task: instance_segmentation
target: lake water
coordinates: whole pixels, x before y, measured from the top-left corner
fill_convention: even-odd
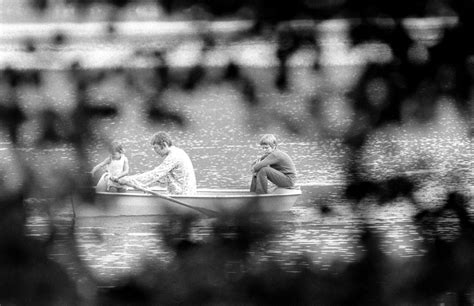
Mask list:
[[[158,130],[167,130],[178,145],[189,153],[196,169],[198,186],[202,188],[247,188],[249,183],[248,162],[258,155],[257,141],[262,133],[271,132],[278,136],[281,148],[292,156],[298,170],[298,178],[303,194],[290,212],[270,216],[270,221],[277,231],[266,244],[255,250],[253,255],[258,262],[275,261],[290,271],[297,268],[298,256],[306,256],[323,267],[328,267],[336,260],[347,263],[356,260],[364,251],[358,240],[362,224],[366,222],[382,236],[384,252],[397,260],[421,256],[425,250],[420,245],[423,240],[412,219],[415,210],[408,202],[401,200],[382,207],[368,203],[362,212],[353,210],[350,202],[341,196],[345,180],[344,163],[347,151],[341,141],[320,137],[317,132],[292,133],[280,125],[270,122],[252,122],[253,114],[242,105],[235,90],[228,86],[209,85],[188,95],[176,92],[169,93],[173,98],[172,105],[186,114],[189,124],[185,129],[161,124],[149,125],[145,115],[133,104],[141,102],[119,103],[121,111],[119,116],[99,123],[104,139],[118,139],[122,141],[129,157],[132,174],[151,168],[160,161],[149,145],[149,137]],[[466,137],[465,127],[452,117],[456,112],[446,104],[445,110],[436,123],[423,128],[414,126],[396,127],[373,136],[367,147],[366,164],[368,177],[380,179],[403,173],[418,177],[419,189],[416,195],[419,202],[432,208],[443,204],[445,192],[451,188],[460,188],[469,194],[472,181],[472,142]],[[75,234],[81,257],[99,279],[114,280],[139,270],[143,262],[158,260],[165,263],[172,259],[173,254],[164,244],[156,230],[168,222],[166,217],[79,218],[74,224]],[[54,165],[50,165],[53,157],[58,168],[67,163],[74,166],[74,150],[65,146],[46,150],[32,149],[36,154],[28,155],[29,161],[36,165],[39,172],[48,173]],[[271,91],[267,100],[278,104],[280,112],[294,112],[304,117],[305,103],[297,94],[282,95]],[[30,234],[41,239],[49,235],[48,220],[42,216],[31,216],[27,225]],[[211,234],[212,220],[201,220],[192,227],[193,239],[204,242]],[[88,150],[91,166],[107,156],[105,144],[98,141],[90,144]],[[448,219],[443,229],[445,237],[456,237],[457,227],[455,219]],[[56,259],[70,265],[67,254],[60,250],[51,254]],[[274,105],[264,104],[262,113],[274,111]],[[324,205],[331,208],[331,214],[322,214],[321,209]],[[418,168],[414,167],[422,156],[427,161]],[[457,173],[458,181],[451,179],[452,173]],[[71,225],[66,214],[64,224]],[[63,72],[49,72],[52,76]],[[256,68],[256,72],[265,73]]]
[[[186,93],[171,87],[162,98],[170,109],[181,111],[188,124],[183,129],[174,125],[150,124],[142,110],[144,97],[124,86],[126,77],[119,76],[112,82],[99,84],[92,90],[100,103],[117,106],[120,112],[117,117],[96,122],[94,126],[95,137],[86,149],[91,167],[107,156],[105,140],[115,139],[123,141],[133,174],[148,170],[160,162],[149,145],[149,139],[154,132],[164,130],[169,132],[177,145],[189,153],[196,169],[198,186],[204,188],[247,188],[249,183],[248,163],[258,155],[258,138],[265,133],[276,133],[281,149],[292,155],[298,171],[298,183],[304,192],[291,211],[268,217],[277,230],[267,243],[254,250],[253,256],[259,261],[275,260],[291,272],[299,255],[305,255],[317,264],[327,267],[336,260],[347,262],[355,261],[363,252],[358,241],[361,225],[366,222],[383,237],[384,252],[399,260],[421,256],[424,251],[419,244],[422,240],[413,221],[414,208],[402,199],[382,207],[368,203],[362,211],[356,210],[341,195],[345,182],[345,162],[348,152],[339,139],[325,138],[309,114],[308,96],[319,94],[328,106],[328,125],[335,129],[344,131],[346,117],[343,100],[338,90],[353,83],[360,69],[350,65],[327,65],[317,73],[307,66],[295,65],[290,71],[293,81],[288,92],[279,92],[271,87],[275,73],[275,67],[260,65],[244,67],[244,72],[255,81],[261,103],[255,108],[246,108],[239,91],[229,84],[209,81],[194,91]],[[467,126],[449,101],[441,102],[433,123],[422,126],[409,123],[401,127],[390,127],[373,135],[366,147],[364,164],[369,178],[380,179],[403,173],[419,176],[419,188],[415,196],[422,205],[437,207],[443,202],[446,191],[456,188],[471,196],[474,176],[472,165],[473,152]],[[173,255],[166,247],[156,229],[167,222],[167,217],[131,217],[79,219],[73,224],[67,206],[59,222],[65,227],[73,226],[81,257],[99,279],[111,280],[138,270],[144,260],[169,261]],[[44,91],[29,89],[22,93],[24,108],[30,116],[22,131],[21,138],[24,144],[18,151],[42,178],[41,183],[46,189],[59,186],[54,174],[65,169],[72,172],[85,171],[78,167],[76,151],[67,145],[39,148],[33,146],[38,135],[39,120],[34,114],[47,107],[53,107],[65,117],[74,104],[74,92],[68,82],[66,71],[44,69]],[[49,221],[41,204],[30,199],[33,214],[28,218],[27,229],[30,236],[45,240],[50,234]],[[15,158],[3,137],[0,144],[0,158],[3,168],[14,176]],[[204,241],[210,234],[213,220],[199,220],[192,228],[193,239]],[[58,250],[51,253],[52,257],[72,269],[74,265],[60,246],[68,240],[59,240]],[[267,55],[273,46],[253,42],[235,49],[241,50],[256,49]],[[442,232],[448,238],[457,235],[456,221],[448,218]],[[71,49],[57,51],[46,48],[42,56],[59,51],[61,61],[68,59]],[[129,74],[138,79],[151,72],[138,66]],[[101,59],[99,44],[85,44],[86,53],[90,51]],[[114,44],[108,50],[112,57],[123,58],[123,51],[112,52]],[[2,48],[4,53],[19,52],[19,56],[30,57],[14,48]],[[331,214],[321,213],[322,206],[330,207]],[[327,49],[341,47],[339,40]],[[218,74],[221,67],[217,65],[213,71]],[[181,52],[195,48],[188,46]],[[292,127],[298,126],[298,134]]]

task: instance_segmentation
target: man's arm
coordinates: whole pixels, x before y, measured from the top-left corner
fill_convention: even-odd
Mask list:
[[[143,185],[147,186],[159,181],[160,179],[164,177],[174,168],[175,168],[179,161],[174,154],[170,153],[163,161],[161,164],[154,169],[150,171],[145,172],[141,174],[125,177],[119,180],[119,182],[123,180],[127,181],[132,180],[137,182]]]

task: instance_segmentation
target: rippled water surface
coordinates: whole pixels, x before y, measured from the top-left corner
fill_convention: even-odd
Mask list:
[[[368,205],[361,211],[353,211],[351,203],[341,198],[341,189],[345,182],[344,161],[347,153],[340,141],[319,137],[317,132],[306,131],[302,134],[293,134],[278,125],[254,125],[259,120],[249,110],[244,108],[231,88],[211,86],[188,95],[175,95],[172,105],[186,113],[188,124],[185,129],[161,125],[148,125],[144,114],[131,103],[122,105],[121,114],[116,118],[106,120],[99,125],[108,137],[121,140],[129,157],[132,174],[152,168],[160,162],[149,145],[149,137],[158,130],[167,130],[173,137],[175,144],[188,152],[196,169],[198,186],[202,188],[247,188],[249,179],[248,164],[258,153],[257,141],[261,134],[269,132],[277,134],[281,148],[292,156],[298,170],[298,179],[304,193],[290,212],[271,216],[271,222],[277,230],[268,242],[252,252],[256,260],[262,262],[270,260],[277,261],[289,270],[293,269],[299,256],[305,256],[314,262],[327,267],[335,260],[351,262],[364,252],[359,243],[360,225],[366,221],[381,235],[385,253],[396,258],[420,256],[423,252],[421,237],[412,221],[413,207],[402,201],[382,207]],[[367,176],[377,180],[401,173],[408,173],[417,179],[419,188],[416,195],[421,204],[437,206],[441,204],[445,193],[451,186],[464,188],[467,193],[471,192],[473,174],[472,165],[472,143],[467,137],[463,126],[452,120],[453,110],[448,107],[438,122],[421,131],[410,127],[398,128],[374,135],[367,146],[364,163],[367,169]],[[140,268],[143,260],[167,262],[173,255],[165,245],[157,231],[166,221],[166,217],[123,217],[117,218],[80,219],[75,222],[76,235],[81,257],[99,278],[114,279]],[[29,160],[42,172],[53,158],[58,164],[70,162],[74,170],[73,149],[62,147],[27,155]],[[280,112],[294,112],[297,117],[305,113],[306,104],[296,94],[283,97],[273,91],[269,96]],[[29,219],[28,228],[30,233],[41,238],[48,234],[45,220],[37,217]],[[88,150],[92,166],[107,156],[104,143],[97,142],[90,145]],[[207,239],[213,221],[203,220],[193,226],[194,239]],[[456,234],[457,225],[455,221],[444,227],[448,236]],[[274,110],[275,105],[270,104],[263,107],[261,115]],[[320,213],[323,206],[330,207],[330,214]],[[61,261],[62,253],[52,255]]]
[[[365,252],[359,241],[361,234],[361,225],[365,222],[380,235],[383,251],[393,259],[398,261],[423,255],[424,251],[422,237],[412,219],[414,212],[412,205],[402,201],[382,207],[370,205],[358,211],[354,211],[347,201],[340,199],[340,186],[304,186],[302,195],[291,211],[266,216],[265,220],[274,227],[275,231],[265,243],[257,245],[251,252],[250,259],[262,263],[268,261],[279,262],[284,269],[292,271],[306,261],[300,261],[303,257],[324,268],[330,267],[335,262],[351,263]],[[76,219],[74,224],[75,234],[80,256],[97,278],[104,280],[116,280],[130,273],[137,273],[143,266],[144,262],[169,263],[174,254],[163,241],[162,232],[174,216],[141,216],[137,217],[108,217]],[[191,238],[195,241],[205,241],[211,238],[214,219],[200,219],[193,224]],[[37,215],[29,219],[28,226],[29,235],[43,239],[49,235],[48,219]],[[458,230],[457,220],[449,218],[443,221],[441,235],[448,240],[456,237]],[[52,251],[52,256],[67,266],[72,264],[67,254]],[[63,218],[63,227],[71,226],[72,218],[66,214]],[[329,213],[322,213],[321,205],[325,204],[331,208]]]
[[[184,128],[161,124],[149,124],[143,108],[143,100],[133,93],[122,95],[117,85],[108,85],[99,92],[99,101],[119,106],[118,117],[97,122],[94,128],[97,133],[87,149],[91,167],[108,156],[104,140],[116,139],[122,141],[129,159],[132,174],[151,169],[161,161],[149,146],[149,139],[155,131],[165,130],[170,133],[176,145],[188,152],[195,166],[198,184],[202,188],[247,188],[249,184],[249,164],[258,154],[258,138],[265,133],[277,134],[280,148],[292,155],[298,171],[298,183],[302,188],[303,194],[290,212],[267,216],[276,231],[266,244],[257,246],[252,255],[258,261],[276,260],[290,271],[300,255],[304,255],[312,261],[326,267],[336,260],[351,262],[364,252],[358,241],[361,223],[367,223],[381,235],[385,253],[396,258],[413,257],[423,254],[422,240],[412,220],[414,209],[406,202],[399,200],[382,207],[370,203],[354,210],[351,203],[341,197],[341,191],[345,183],[345,162],[348,152],[339,140],[323,137],[309,115],[308,97],[316,92],[333,104],[333,112],[328,114],[328,124],[344,128],[337,97],[332,96],[332,89],[317,85],[321,79],[309,67],[301,67],[290,70],[295,82],[287,94],[271,89],[275,67],[246,67],[245,72],[257,81],[261,103],[257,109],[246,107],[239,92],[228,84],[207,84],[192,92],[183,92],[170,88],[164,98],[170,109],[180,111],[187,120]],[[434,122],[423,126],[390,127],[373,135],[366,147],[363,163],[366,167],[366,176],[376,180],[402,173],[412,175],[418,182],[418,190],[415,195],[420,204],[436,207],[442,203],[445,192],[456,188],[469,195],[472,191],[474,174],[472,140],[454,107],[449,103],[440,103]],[[149,217],[89,218],[75,220],[74,226],[81,257],[99,278],[113,279],[140,268],[143,260],[168,262],[173,255],[164,243],[159,231],[168,221],[167,216]],[[77,156],[72,148],[66,146],[36,149],[28,145],[20,149],[26,160],[32,164],[41,175],[44,184],[54,186],[54,170],[65,165],[72,171],[78,171]],[[46,104],[66,113],[71,107],[72,94],[67,85],[67,72],[60,70],[46,70],[45,76],[46,95],[38,97],[36,92],[23,92],[24,97],[36,102],[24,105],[30,113]],[[34,206],[27,225],[29,235],[43,240],[51,233],[41,203]],[[213,220],[203,219],[193,225],[193,239],[204,240],[209,237]],[[345,66],[326,68],[326,77],[341,80],[350,78],[355,69]],[[33,144],[38,131],[38,124],[33,116],[24,127],[23,142]],[[7,170],[14,162],[14,158],[9,152],[7,142],[0,143],[0,159]],[[448,238],[457,235],[456,220],[447,218],[443,233]],[[65,210],[63,220],[65,227],[72,224],[71,211]],[[51,252],[54,258],[70,266],[62,252]],[[149,73],[148,69],[135,69],[134,76]]]

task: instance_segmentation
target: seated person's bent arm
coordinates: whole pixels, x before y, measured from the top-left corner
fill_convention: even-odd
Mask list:
[[[253,170],[256,172],[257,172],[262,168],[268,166],[269,166],[278,162],[278,159],[272,154],[270,154],[267,156],[261,161],[257,163],[253,166]]]

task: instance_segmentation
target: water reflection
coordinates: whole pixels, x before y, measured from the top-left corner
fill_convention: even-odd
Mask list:
[[[137,272],[144,260],[161,260],[165,262],[169,260],[172,255],[164,249],[163,243],[157,235],[156,228],[159,224],[156,218],[150,217],[131,218],[125,217],[118,217],[116,218],[89,218],[77,219],[75,227],[76,240],[80,250],[80,256],[91,269],[97,277],[102,279],[119,278],[131,273]]]
[[[322,185],[303,187],[303,194],[290,212],[274,214],[266,217],[276,230],[264,244],[260,244],[251,250],[251,258],[256,262],[263,263],[271,261],[281,263],[283,268],[289,271],[296,271],[307,262],[301,260],[302,256],[323,268],[329,268],[336,262],[348,264],[363,256],[365,250],[360,243],[361,226],[364,222],[382,237],[382,249],[385,254],[396,260],[424,255],[423,242],[428,233],[419,233],[413,221],[414,210],[412,206],[401,201],[386,206],[368,205],[356,212],[340,196],[341,186]],[[161,233],[162,227],[169,225],[170,216],[112,217],[72,219],[72,213],[67,211],[62,211],[62,226],[67,227],[73,224],[80,257],[99,280],[117,280],[130,273],[138,273],[145,263],[165,264],[170,262],[175,254],[166,246]],[[47,216],[42,214],[40,207],[33,216],[28,219],[27,226],[29,235],[45,241],[51,233]],[[192,223],[191,236],[192,241],[207,241],[213,234],[214,219],[203,219]],[[439,233],[449,240],[457,236],[457,220],[448,218],[442,221],[444,231]],[[70,269],[73,264],[62,251],[52,252],[50,255]],[[320,208],[324,205],[330,208],[329,213]],[[66,237],[63,242],[67,244]]]

